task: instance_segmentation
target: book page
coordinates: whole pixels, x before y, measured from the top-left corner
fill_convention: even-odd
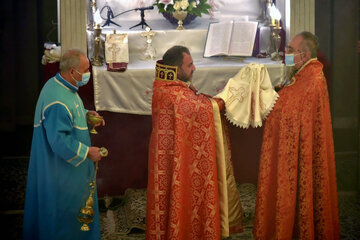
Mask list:
[[[253,51],[254,44],[256,35],[258,22],[242,21],[237,21],[233,23],[233,28],[230,47],[229,51],[229,55],[234,56],[251,56]]]
[[[205,44],[204,57],[209,57],[219,55],[228,55],[228,52],[230,43],[232,27],[232,21],[227,21],[223,22],[215,23],[210,23],[209,26],[206,43]]]

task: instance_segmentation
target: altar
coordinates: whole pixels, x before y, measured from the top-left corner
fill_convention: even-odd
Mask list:
[[[106,126],[98,129],[99,135],[92,135],[93,145],[106,147],[109,151],[109,156],[100,162],[97,183],[100,196],[121,194],[128,188],[147,188],[147,167],[148,145],[151,132],[151,112],[152,86],[154,79],[156,60],[160,59],[167,49],[175,45],[183,45],[189,48],[196,68],[193,77],[193,84],[201,92],[211,95],[215,95],[221,91],[228,81],[232,77],[244,66],[250,63],[264,64],[268,71],[273,86],[280,84],[283,78],[283,67],[282,60],[274,61],[269,58],[258,58],[253,56],[243,57],[230,57],[222,56],[207,58],[203,57],[209,24],[220,19],[212,19],[207,16],[196,19],[185,26],[186,30],[175,30],[176,26],[165,20],[159,15],[150,10],[146,21],[155,33],[152,39],[152,44],[156,52],[156,58],[148,60],[141,59],[147,39],[140,35],[145,30],[140,27],[129,29],[136,25],[138,16],[133,12],[131,16],[113,19],[114,23],[102,27],[102,40],[105,41],[107,34],[117,33],[126,34],[128,38],[129,60],[126,71],[122,72],[108,72],[105,63],[100,66],[92,66],[93,92],[94,99],[93,106],[105,118]],[[233,162],[237,182],[256,184],[262,134],[262,128],[239,129],[229,123]],[[94,53],[94,31],[87,30],[87,50],[90,60]],[[243,8],[247,13],[247,20],[256,21],[257,12],[251,13],[251,7]],[[270,44],[270,35],[263,34],[262,38],[257,38],[264,45]],[[104,51],[102,43],[101,56],[105,61]],[[120,11],[113,7],[114,12]],[[262,51],[266,51],[265,46]]]
[[[80,88],[79,93],[84,102],[85,107],[89,109],[95,108],[104,118],[106,122],[106,127],[98,127],[98,135],[92,135],[92,145],[108,148],[110,156],[100,161],[97,180],[99,196],[123,194],[127,188],[147,188],[147,165],[148,147],[151,130],[151,108],[152,86],[154,80],[156,60],[160,59],[165,51],[173,45],[184,45],[189,48],[196,68],[193,77],[193,84],[201,92],[215,96],[235,74],[244,66],[250,63],[257,63],[266,65],[273,86],[277,85],[283,80],[283,66],[282,61],[272,61],[269,56],[265,58],[257,58],[256,55],[245,57],[227,57],[223,56],[207,58],[203,57],[204,49],[209,23],[222,20],[235,19],[254,21],[261,15],[263,1],[241,0],[232,1],[216,0],[211,2],[217,6],[211,16],[205,15],[198,17],[190,23],[184,26],[186,30],[175,30],[176,26],[166,20],[156,9],[145,11],[145,18],[147,23],[155,33],[152,44],[156,52],[156,59],[150,60],[142,60],[142,54],[147,40],[140,35],[145,30],[140,26],[131,28],[140,22],[139,11],[133,11],[112,19],[117,24],[110,24],[102,27],[101,37],[103,42],[107,34],[115,32],[128,34],[129,60],[126,71],[122,72],[109,72],[105,64],[91,67],[92,79],[87,86]],[[232,158],[236,180],[241,183],[256,183],[262,136],[263,127],[244,129],[233,126],[229,123],[232,153]],[[89,26],[93,20],[91,4],[87,3],[84,7],[74,3],[70,6],[77,8],[86,9],[86,23],[77,20],[80,16],[74,15],[74,11],[63,11],[70,14],[63,18],[65,23],[72,19],[75,26],[79,24],[87,29],[83,32],[73,31],[77,28],[67,24],[61,24],[61,31],[73,33],[61,37],[62,52],[71,46],[77,46],[84,47],[90,59],[94,56],[94,32]],[[125,10],[140,7],[146,7],[154,1],[113,1],[98,0],[88,2],[95,2],[99,10],[107,3],[112,9],[115,16]],[[266,25],[259,23],[258,51],[265,52],[269,50],[270,37]],[[285,19],[286,6],[285,1],[277,0],[277,6]],[[289,36],[288,27],[286,21],[282,21],[284,32],[282,46],[284,47],[285,37]],[[100,57],[104,57],[102,42]],[[65,9],[70,7],[61,1]],[[68,37],[73,37],[69,45]],[[79,39],[72,36],[79,35]],[[75,0],[66,0],[67,3]],[[103,11],[102,18],[106,17]]]
[[[151,108],[152,86],[154,79],[154,71],[155,61],[142,62],[134,59],[134,63],[130,61],[127,71],[121,73],[117,72],[107,72],[105,66],[97,67],[92,67],[94,91],[94,105],[97,111],[105,118],[106,126],[98,129],[99,135],[92,135],[93,145],[98,146],[106,146],[109,151],[109,156],[99,163],[98,184],[99,195],[116,195],[123,192],[128,188],[146,188],[147,180],[147,159],[148,147],[151,131]],[[200,92],[214,95],[224,87],[230,77],[234,76],[243,66],[251,62],[263,63],[267,67],[271,80],[275,84],[281,81],[282,75],[282,64],[266,59],[249,58],[244,60],[234,59],[211,59],[195,58],[194,63],[197,69],[194,73],[193,83]],[[237,181],[244,183],[256,183],[262,135],[262,128],[256,128],[243,129],[233,126],[229,123],[233,162]]]

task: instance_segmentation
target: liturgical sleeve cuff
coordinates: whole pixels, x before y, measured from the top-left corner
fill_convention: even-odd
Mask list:
[[[77,152],[77,154],[72,158],[67,161],[76,167],[80,165],[81,163],[85,161],[89,150],[89,147],[84,144],[80,142],[79,141],[79,146]]]

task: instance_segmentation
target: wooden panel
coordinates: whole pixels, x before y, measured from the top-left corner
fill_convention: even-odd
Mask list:
[[[287,4],[290,4],[290,39],[292,38],[298,33],[302,31],[309,31],[313,33],[315,33],[315,0],[287,0]]]
[[[71,48],[77,48],[81,50],[85,53],[87,52],[86,32],[86,28],[87,10],[86,12],[87,4],[87,0],[60,0],[60,36],[62,49],[62,53]]]

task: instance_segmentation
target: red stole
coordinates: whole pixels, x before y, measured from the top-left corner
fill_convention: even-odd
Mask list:
[[[333,138],[329,102],[326,81],[322,71],[322,64],[314,59],[308,62],[306,66],[295,75],[296,82],[292,85],[284,88],[279,92],[280,97],[266,121],[264,131],[258,180],[256,210],[253,230],[255,239],[314,239],[340,239],[335,168]]]
[[[155,80],[153,88],[152,111],[152,121],[153,129],[149,149],[147,203],[146,228],[146,239],[182,239],[186,240],[195,239],[220,239],[220,225],[215,143],[215,134],[213,118],[212,104],[208,98],[202,95],[198,95],[183,82],[177,80],[171,81]]]

